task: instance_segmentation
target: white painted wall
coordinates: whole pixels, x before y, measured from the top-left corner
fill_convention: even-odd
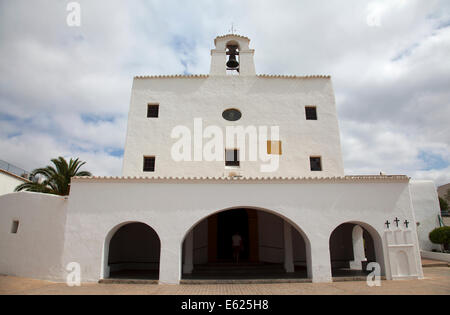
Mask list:
[[[73,179],[68,209],[66,237],[63,262],[77,261],[81,264],[83,281],[96,281],[102,277],[103,255],[105,240],[114,228],[128,222],[142,222],[151,226],[159,235],[161,242],[161,256],[160,283],[178,283],[181,275],[181,246],[187,232],[206,217],[219,211],[231,208],[250,207],[267,210],[284,218],[305,236],[310,265],[309,276],[316,282],[326,282],[331,280],[329,245],[329,237],[335,228],[345,222],[364,222],[363,228],[369,228],[380,241],[381,254],[386,249],[384,221],[399,217],[414,222],[411,206],[408,181],[402,180],[349,180],[247,181],[195,180],[166,180],[84,179]],[[379,256],[380,264],[385,265],[387,278],[390,279],[389,255]],[[419,262],[419,254],[416,237],[409,246],[413,249],[413,261]],[[410,231],[415,234],[415,225],[411,224]]]
[[[194,118],[203,118],[203,128],[200,133],[208,126],[218,126],[224,134],[226,126],[268,126],[279,126],[282,151],[279,170],[272,173],[262,173],[260,167],[268,162],[256,161],[248,161],[248,155],[240,157],[242,161],[238,174],[245,176],[295,176],[317,177],[340,176],[344,174],[337,115],[333,88],[330,77],[283,77],[257,76],[254,71],[253,58],[253,51],[248,49],[248,39],[237,36],[233,38],[243,47],[242,66],[248,65],[249,70],[238,76],[228,76],[221,73],[225,66],[225,45],[232,37],[216,38],[217,49],[212,51],[212,67],[210,76],[136,77],[133,83],[123,164],[123,176],[149,176],[153,177],[202,176],[215,177],[228,176],[230,171],[226,169],[224,161],[192,161],[175,162],[171,155],[171,147],[178,139],[171,139],[171,132],[177,126],[185,126],[191,130],[191,156],[194,157]],[[233,122],[226,121],[222,116],[223,111],[230,108],[235,108],[241,111],[242,117],[239,121]],[[143,173],[143,156],[156,156],[156,171],[151,173]],[[323,171],[314,173],[310,169],[310,156],[321,156]],[[317,106],[318,120],[306,120],[304,108],[309,105]],[[159,118],[147,118],[147,107],[148,103],[159,104]],[[201,140],[203,147],[210,139]],[[262,151],[268,151],[266,142]]]
[[[45,194],[25,192],[11,194],[0,196],[0,274],[51,280],[64,280],[66,272],[62,264],[67,200],[63,197]],[[12,221],[20,221],[17,234],[11,234]]]
[[[219,126],[225,135],[225,126],[279,126],[283,153],[280,158],[279,169],[273,173],[260,173],[261,161],[241,161],[240,173],[244,176],[299,176],[314,177],[343,176],[343,166],[339,131],[333,90],[331,80],[324,78],[306,79],[270,78],[253,76],[237,77],[216,76],[207,78],[154,78],[134,80],[128,122],[127,137],[124,155],[123,176],[227,176],[224,161],[187,161],[177,162],[172,159],[171,152],[172,145],[179,139],[171,139],[172,129],[177,126],[185,126],[191,130],[193,144],[194,118],[203,118],[203,129],[209,126]],[[229,108],[238,108],[242,113],[242,118],[236,122],[228,122],[222,118],[222,112]],[[152,173],[143,173],[143,156],[156,156],[156,171]],[[309,156],[322,156],[323,172],[311,172]],[[147,103],[160,103],[159,118],[147,118]],[[317,105],[318,120],[305,120],[305,105]],[[193,155],[194,149],[192,144],[191,150]],[[205,138],[203,145],[207,143]]]
[[[19,177],[9,173],[2,170],[0,170],[0,196],[3,195],[13,193],[16,187],[21,184],[25,182],[27,181],[24,179],[19,178]]]
[[[160,283],[178,283],[181,275],[181,257],[183,240],[189,230],[208,216],[226,209],[246,207],[262,210],[287,220],[302,236],[305,241],[308,275],[315,282],[327,282],[331,280],[329,239],[335,228],[348,221],[359,224],[370,232],[375,242],[378,259],[388,279],[405,277],[405,270],[411,270],[409,278],[422,276],[415,224],[411,224],[409,229],[403,227],[387,230],[383,223],[396,217],[415,223],[411,205],[409,185],[406,179],[372,179],[284,180],[256,181],[248,180],[231,181],[215,180],[97,179],[73,179],[70,197],[68,201],[61,197],[32,193],[16,193],[0,197],[0,273],[28,277],[56,280],[64,280],[67,273],[64,268],[69,262],[77,262],[81,264],[82,281],[97,281],[102,277],[111,237],[124,224],[132,222],[143,222],[152,227],[161,239],[160,274]],[[11,225],[14,220],[20,220],[19,234],[11,234]],[[399,258],[408,262],[408,268],[399,268]],[[208,230],[205,225],[197,233],[204,234]],[[297,254],[294,244],[294,259]],[[391,274],[391,268],[395,269],[395,274]]]
[[[419,241],[421,250],[428,251],[435,249],[440,249],[440,246],[432,243],[429,239],[429,233],[435,228],[439,227],[438,215],[440,215],[440,207],[436,187],[432,181],[426,181],[412,180],[410,182],[411,198],[416,220],[420,224],[417,228]]]

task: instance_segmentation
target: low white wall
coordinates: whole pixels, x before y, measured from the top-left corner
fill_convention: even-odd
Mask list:
[[[442,253],[425,251],[421,251],[421,257],[424,258],[434,260],[449,262],[450,264],[450,254],[448,253]]]
[[[38,193],[21,192],[0,196],[0,274],[51,280],[64,280],[66,272],[62,264],[67,201],[64,197]],[[11,232],[13,221],[20,221],[16,235]]]
[[[429,233],[434,229],[440,226],[439,224],[438,215],[440,215],[440,207],[436,187],[432,181],[424,181],[412,180],[410,183],[411,198],[415,216],[418,225],[417,229],[420,249],[426,251],[430,251],[434,249],[440,249],[440,246],[432,243],[429,239]]]

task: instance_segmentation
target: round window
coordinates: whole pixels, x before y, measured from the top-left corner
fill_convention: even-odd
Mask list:
[[[231,121],[235,121],[239,120],[242,116],[241,112],[239,110],[235,109],[226,109],[222,114],[222,115],[225,120]]]

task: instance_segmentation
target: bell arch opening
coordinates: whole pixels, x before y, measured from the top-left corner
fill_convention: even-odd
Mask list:
[[[226,54],[228,57],[226,64],[226,70],[227,75],[239,75],[240,71],[240,50],[239,43],[235,41],[229,41],[226,45]]]
[[[311,263],[310,242],[304,233],[286,219],[271,211],[246,207],[223,210],[211,215],[197,223],[186,235],[182,244],[182,280],[234,280],[257,279],[302,279],[310,282]]]
[[[329,243],[332,277],[335,279],[349,277],[356,279],[358,276],[365,280],[367,275],[373,271],[367,269],[368,263],[377,262],[380,266],[381,273],[380,277],[384,275],[384,261],[382,239],[376,230],[369,225],[361,222],[348,222],[340,225],[334,229],[330,236]]]
[[[103,278],[124,279],[135,279],[158,280],[159,278],[160,253],[161,247],[160,239],[155,230],[146,224],[138,222],[131,222],[122,224],[113,229],[108,235],[105,241]]]

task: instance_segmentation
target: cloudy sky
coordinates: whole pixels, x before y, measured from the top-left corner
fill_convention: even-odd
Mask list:
[[[135,75],[208,73],[214,37],[228,33],[233,21],[239,33],[251,38],[251,47],[256,49],[255,61],[258,73],[307,75],[312,74],[328,74],[332,76],[337,102],[346,174],[405,174],[417,179],[432,179],[438,185],[450,182],[450,0],[382,0],[378,1],[346,0],[301,1],[231,0],[145,0],[78,0],[81,7],[81,27],[67,26],[67,5],[72,1],[56,0],[0,0],[0,158],[28,170],[45,165],[55,156],[78,157],[88,162],[87,168],[97,175],[120,175],[132,79]]]

